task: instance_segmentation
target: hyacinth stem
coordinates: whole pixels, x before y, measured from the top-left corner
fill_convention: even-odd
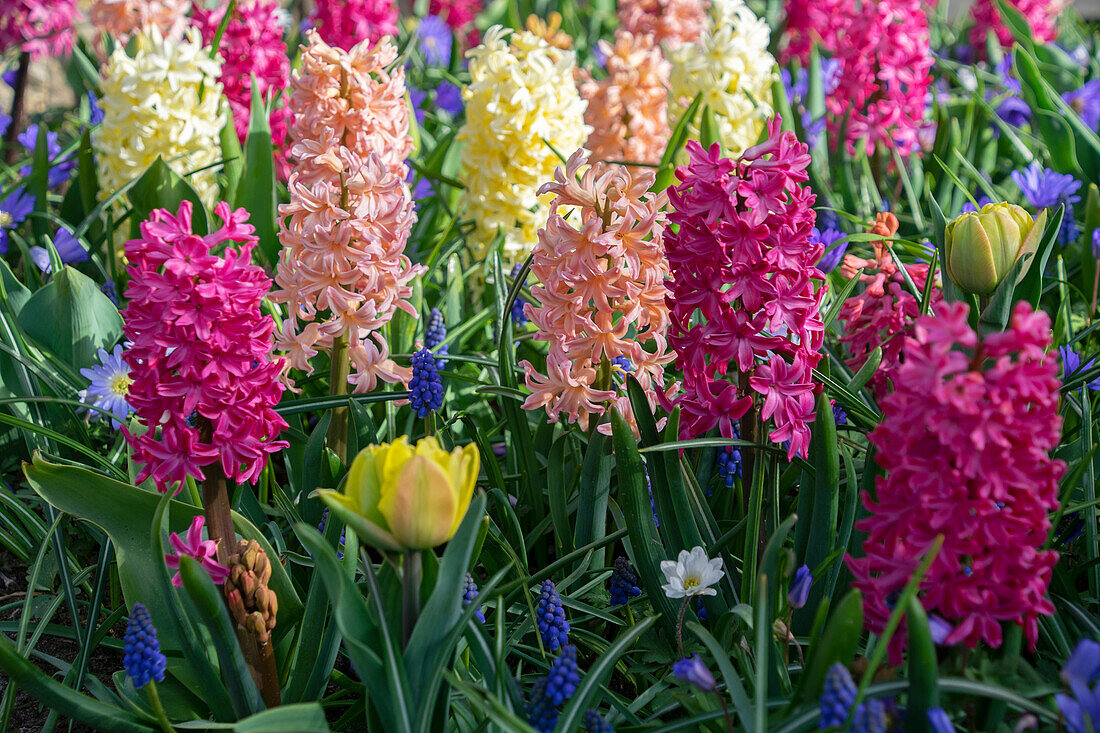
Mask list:
[[[420,610],[420,588],[422,572],[422,560],[421,551],[414,550],[405,554],[403,577],[402,615],[403,643],[407,646],[418,618]]]
[[[726,731],[729,733],[734,733],[734,729],[731,717],[730,716],[728,706],[725,700],[724,695],[716,691],[716,695],[721,705],[724,717]]]
[[[13,88],[13,94],[10,112],[10,122],[4,137],[4,144],[7,164],[11,164],[15,162],[17,155],[17,147],[15,143],[21,124],[26,93],[29,77],[29,71],[31,58],[29,52],[23,52],[20,56]]]
[[[281,694],[279,677],[272,643],[269,641],[257,643],[260,658],[261,694],[268,709],[281,706]]]
[[[335,340],[331,353],[330,380],[330,395],[339,396],[348,394],[348,379],[350,372],[350,362],[348,356],[348,335],[345,333]],[[328,432],[328,446],[335,453],[342,463],[346,463],[348,410],[347,405],[341,405],[334,408]]]
[[[226,479],[220,461],[215,461],[205,469],[206,478],[203,482],[203,505],[207,528],[211,539],[217,543],[217,561],[224,566],[228,566],[230,553],[236,549],[236,536],[231,514],[231,508]],[[200,442],[211,443],[213,430],[208,420],[201,418]]]
[[[145,686],[154,714],[161,728],[164,733],[176,733],[168,718],[161,702],[155,681],[150,680]]]

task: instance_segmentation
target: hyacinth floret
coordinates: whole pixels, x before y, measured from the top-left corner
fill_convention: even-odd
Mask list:
[[[473,243],[476,257],[484,254],[497,236],[498,229],[503,229],[505,265],[523,260],[537,241],[536,230],[549,218],[549,196],[538,195],[539,186],[552,178],[559,163],[555,150],[568,154],[583,146],[590,130],[584,123],[584,105],[574,82],[575,58],[573,52],[556,48],[529,31],[510,32],[498,25],[488,29],[481,44],[467,52],[471,81],[463,91],[467,118],[456,139],[463,143],[461,159],[465,204],[476,225]]]
[[[182,579],[179,571],[180,557],[187,556],[197,561],[210,576],[212,581],[217,585],[223,584],[230,574],[230,569],[217,561],[217,541],[202,538],[205,518],[202,514],[195,516],[184,537],[180,537],[178,533],[172,533],[169,537],[169,544],[174,552],[164,556],[167,568],[177,571],[171,581],[174,587],[178,588],[182,587]]]
[[[1007,0],[1007,3],[1023,16],[1031,32],[1031,38],[1037,43],[1044,44],[1054,40],[1058,37],[1057,18],[1068,4],[1065,0]],[[976,0],[970,9],[974,20],[970,33],[970,40],[974,47],[984,53],[987,35],[992,30],[997,40],[1003,48],[1010,48],[1014,41],[1012,33],[1001,17],[995,0]]]
[[[478,597],[478,587],[471,573],[467,572],[465,575],[463,595],[463,605],[470,605],[476,602]],[[474,616],[481,623],[485,623],[485,616],[480,606],[475,612]]]
[[[553,733],[560,712],[546,693],[548,682],[548,677],[540,677],[532,689],[531,695],[527,703],[527,713],[530,724],[540,733]]]
[[[139,34],[133,43],[133,56],[128,55],[125,44],[118,45],[102,70],[100,106],[105,118],[92,131],[92,142],[96,155],[100,199],[105,200],[145,171],[159,157],[178,174],[184,175],[207,207],[214,207],[218,193],[217,164],[221,159],[220,132],[223,125],[220,61],[211,58],[210,49],[204,46],[199,29],[190,28],[179,42],[168,40],[155,25],[149,32]]]
[[[585,146],[594,160],[639,162],[655,164],[660,161],[671,135],[667,112],[670,66],[652,35],[634,35],[620,28],[615,33],[613,45],[601,40],[598,45],[606,57],[605,65],[607,76],[597,81],[585,70],[579,71],[581,96],[586,100],[585,121],[592,129]]]
[[[428,14],[441,17],[456,34],[468,43],[477,45],[479,36],[478,30],[474,26],[474,22],[482,7],[482,0],[430,0]]]
[[[842,305],[838,317],[845,327],[839,341],[847,346],[849,354],[845,364],[854,372],[858,371],[877,348],[881,348],[881,362],[867,384],[877,396],[888,391],[890,380],[899,365],[905,339],[920,312],[920,303],[906,282],[906,272],[921,294],[925,289],[929,270],[926,264],[900,265],[893,255],[887,240],[897,234],[898,220],[891,212],[878,215],[868,232],[883,238],[872,242],[874,258],[866,259],[853,254],[846,255],[840,268],[840,275],[850,280],[861,269],[860,281],[865,287],[859,294],[851,296]],[[935,309],[942,300],[941,289],[934,284],[931,290],[931,308]]]
[[[273,101],[282,95],[289,83],[290,65],[283,37],[282,10],[277,0],[245,0],[237,4],[220,40],[218,51],[224,60],[220,79],[232,114],[234,128],[240,142],[244,144],[248,134],[254,77],[257,90],[264,100],[272,102],[269,123],[277,173],[284,182],[290,172],[286,157],[286,142],[291,114],[285,103]],[[196,4],[191,21],[201,29],[204,44],[211,44],[224,17],[225,5],[209,11]]]
[[[722,157],[717,143],[707,150],[692,140],[687,145],[690,163],[676,169],[680,184],[670,191],[670,222],[679,228],[664,238],[672,278],[669,282],[672,323],[668,334],[684,376],[683,390],[674,402],[682,408],[680,438],[693,438],[718,426],[724,438],[733,438],[733,424],[749,411],[757,394],[762,396],[761,419],[772,421],[771,440],[777,444],[789,440],[788,456],[807,454],[817,388],[810,377],[819,360],[824,330],[819,308],[825,289],[822,274],[814,267],[823,247],[809,238],[815,221],[814,196],[807,185],[808,149],[790,132],[782,132],[778,117],[770,123],[768,141],[748,149],[738,161]],[[736,374],[748,376],[747,390]]]
[[[70,53],[75,34],[74,30],[79,13],[76,0],[6,0],[0,8],[0,54],[14,48],[27,53],[35,60],[52,56],[66,56]]]
[[[147,608],[142,603],[138,602],[132,606],[124,637],[124,648],[123,667],[127,676],[131,678],[135,688],[140,689],[151,681],[162,682],[165,676],[166,656],[161,652],[157,633]]]
[[[560,597],[553,582],[549,579],[542,582],[536,610],[536,623],[544,644],[552,651],[556,651],[560,648],[568,644],[569,623],[566,619]]]
[[[435,353],[437,370],[443,370],[447,361],[445,357],[448,353],[448,345],[443,343],[447,335],[447,330],[443,314],[438,308],[432,308],[426,323],[424,342],[424,347]]]
[[[704,0],[619,0],[617,14],[622,30],[636,36],[652,36],[655,44],[673,50],[678,48],[685,43],[694,43],[698,41],[706,24],[708,3]]]
[[[775,61],[768,50],[770,34],[767,24],[755,16],[741,0],[713,0],[699,42],[686,43],[668,54],[671,67],[669,82],[669,125],[675,127],[696,96],[701,94],[703,103],[713,115],[718,137],[729,152],[735,156],[753,145],[764,130],[766,119],[773,114],[771,88],[773,82]],[[692,139],[700,139],[699,121],[697,117],[688,126]]]
[[[612,402],[628,422],[635,420],[626,391],[613,388],[611,361],[622,356],[629,360],[635,377],[647,395],[652,410],[676,385],[665,386],[664,366],[673,359],[664,335],[669,322],[665,279],[668,271],[663,254],[664,194],[648,194],[655,175],[652,170],[597,164],[586,168],[584,152],[578,150],[539,192],[554,195],[547,224],[538,234],[539,243],[533,252],[531,271],[539,283],[531,289],[534,303],[528,304],[526,313],[538,330],[536,339],[549,342],[545,376],[528,361],[521,362],[531,394],[522,406],[526,409],[545,408],[551,423],[563,416],[587,430],[590,418],[603,418]],[[604,421],[598,429],[609,433],[610,425]],[[572,210],[572,219],[564,218]]]
[[[442,409],[444,390],[441,379],[437,370],[435,357],[429,349],[424,348],[412,356],[412,375],[409,385],[409,401],[411,406],[416,412],[418,417],[423,418],[427,417],[429,413]]]
[[[181,37],[188,26],[188,13],[192,8],[192,0],[91,0],[88,12],[89,20],[97,30],[124,42],[137,32],[150,30],[154,28],[165,37],[177,40]]]
[[[310,358],[346,339],[353,372],[348,380],[357,393],[373,390],[378,380],[408,383],[412,369],[397,366],[389,356],[389,347],[380,330],[400,308],[416,318],[417,313],[409,301],[412,280],[424,269],[411,263],[404,249],[415,220],[405,160],[412,151],[403,67],[394,65],[398,51],[389,39],[372,46],[366,40],[345,51],[327,45],[315,31],[309,31],[299,70],[292,75],[290,107],[294,114],[290,157],[295,167],[288,180],[290,202],[279,207],[281,252],[272,299],[289,305],[290,317],[284,321],[277,342],[292,368],[312,373]]]
[[[349,51],[358,44],[372,46],[385,36],[397,36],[398,4],[393,0],[341,0],[337,2],[315,2],[309,19],[326,43],[338,48]]]
[[[641,595],[641,590],[639,586],[636,571],[627,558],[619,555],[614,561],[612,574],[609,580],[609,594],[611,606],[625,605],[630,599]]]
[[[580,682],[580,676],[577,661],[577,651],[575,646],[567,645],[562,648],[558,657],[553,660],[547,675],[546,695],[553,705],[560,708],[575,692]]]
[[[863,546],[865,557],[846,560],[863,595],[868,627],[876,634],[884,629],[894,595],[902,589],[939,534],[945,541],[920,584],[921,604],[953,626],[943,643],[999,646],[1002,640],[1001,621],[1011,620],[1020,625],[1033,648],[1038,636],[1038,617],[1053,613],[1053,605],[1045,594],[1059,553],[1042,549],[1052,526],[1048,515],[1058,508],[1058,483],[1066,464],[1049,456],[1060,440],[1058,359],[1047,352],[1051,345],[1050,318],[1024,301],[1017,303],[1006,331],[979,338],[967,323],[969,308],[965,303],[942,303],[934,316],[921,316],[905,346],[904,359],[894,375],[894,392],[880,399],[884,420],[869,436],[885,474],[877,479],[875,500],[865,493],[864,503],[870,515],[856,526],[868,534]],[[898,632],[890,645],[893,663],[899,662],[906,634]]]
[[[174,485],[177,492],[187,476],[204,481],[203,467],[219,461],[224,475],[236,481],[256,483],[268,455],[289,445],[276,439],[287,424],[274,410],[284,389],[278,378],[284,364],[270,357],[274,324],[270,316],[261,315],[260,305],[271,283],[261,267],[250,264],[251,253],[258,240],[243,208],[232,211],[227,203],[218,203],[214,213],[224,223],[205,237],[192,232],[192,203],[184,200],[176,214],[157,208],[140,227],[142,237],[125,243],[130,281],[124,296],[130,301],[123,312],[125,336],[132,342],[125,352],[126,363],[133,365],[128,400],[146,431],[139,435],[122,428],[138,462],[143,465],[136,478],[139,483],[151,477],[162,492]],[[220,258],[211,252],[231,242]]]

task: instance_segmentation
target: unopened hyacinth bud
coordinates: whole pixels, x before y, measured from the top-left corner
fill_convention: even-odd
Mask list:
[[[565,617],[560,597],[553,582],[549,579],[542,582],[536,613],[536,618],[538,629],[543,641],[552,651],[556,651],[568,643],[569,624]]]
[[[704,692],[713,692],[716,687],[715,679],[710,671],[696,654],[691,657],[682,659],[673,665],[673,675],[678,679],[694,686]]]
[[[272,571],[270,561],[259,543],[254,540],[242,540],[238,543],[237,552],[230,559],[230,573],[225,582],[227,604],[239,630],[251,633],[260,644],[270,642],[270,635],[275,626],[278,607],[277,596],[268,587]]]
[[[794,608],[802,608],[806,603],[808,599],[809,593],[813,580],[813,576],[807,565],[803,565],[797,570],[794,578],[791,584],[787,597],[789,604]]]
[[[164,681],[166,662],[165,656],[161,653],[156,631],[149,613],[144,604],[136,603],[132,607],[124,638],[124,655],[123,664],[125,672],[132,680],[135,688],[139,689],[151,681]]]
[[[984,296],[992,294],[1020,258],[1036,249],[1046,221],[1045,210],[1036,221],[1021,207],[1006,203],[989,203],[976,212],[966,212],[949,223],[946,229],[946,271],[952,282],[965,291]],[[1018,277],[1022,278],[1026,271],[1022,269]]]

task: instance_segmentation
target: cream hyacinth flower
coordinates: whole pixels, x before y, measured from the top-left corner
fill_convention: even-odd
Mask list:
[[[696,43],[687,43],[667,53],[671,64],[669,103],[669,125],[674,128],[696,95],[702,92],[702,103],[712,111],[719,135],[728,155],[736,157],[757,141],[767,119],[773,115],[771,85],[776,76],[774,59],[768,50],[770,34],[767,24],[752,13],[741,0],[714,0],[700,40]],[[692,138],[699,139],[698,117],[689,128]]]
[[[584,122],[585,102],[581,99],[574,81],[575,60],[573,52],[552,47],[529,31],[513,32],[496,25],[486,32],[482,44],[468,52],[471,83],[462,91],[466,106],[466,121],[456,138],[462,142],[462,178],[465,185],[464,200],[477,226],[474,236],[475,254],[483,256],[501,227],[505,234],[504,252],[506,266],[525,258],[537,241],[536,230],[548,219],[551,195],[538,196],[537,189],[552,178],[560,162],[550,145],[566,157],[584,145],[590,128]]]
[[[141,175],[159,156],[177,173],[184,175],[203,169],[187,178],[207,207],[213,207],[218,193],[215,168],[210,167],[223,157],[218,136],[224,123],[222,88],[219,82],[220,61],[211,59],[209,48],[203,46],[199,30],[191,27],[179,42],[165,39],[155,26],[147,32],[136,35],[134,56],[129,56],[121,44],[111,55],[103,71],[101,107],[104,114],[103,122],[92,131],[92,142],[97,156],[101,201]]]
[[[676,561],[661,561],[660,568],[665,575],[666,583],[662,588],[668,598],[677,599],[705,595],[713,596],[718,594],[712,586],[721,580],[725,573],[722,569],[723,562],[721,558],[709,559],[702,546],[696,546],[690,552],[684,549],[680,552]]]

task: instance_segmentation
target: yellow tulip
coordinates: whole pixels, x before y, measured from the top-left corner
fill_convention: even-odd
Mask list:
[[[945,269],[952,282],[965,291],[984,296],[990,295],[1005,278],[1018,260],[1036,249],[1045,224],[1045,210],[1036,223],[1022,207],[1006,203],[988,203],[978,211],[965,213],[949,223],[946,229],[946,256]],[[1019,274],[1020,279],[1026,272],[1026,266]]]
[[[471,444],[447,453],[434,437],[423,438],[414,446],[403,436],[392,443],[367,446],[352,461],[342,492],[318,489],[319,498],[367,543],[386,550],[419,550],[433,548],[451,539],[465,515],[470,503],[479,470],[479,453]]]

